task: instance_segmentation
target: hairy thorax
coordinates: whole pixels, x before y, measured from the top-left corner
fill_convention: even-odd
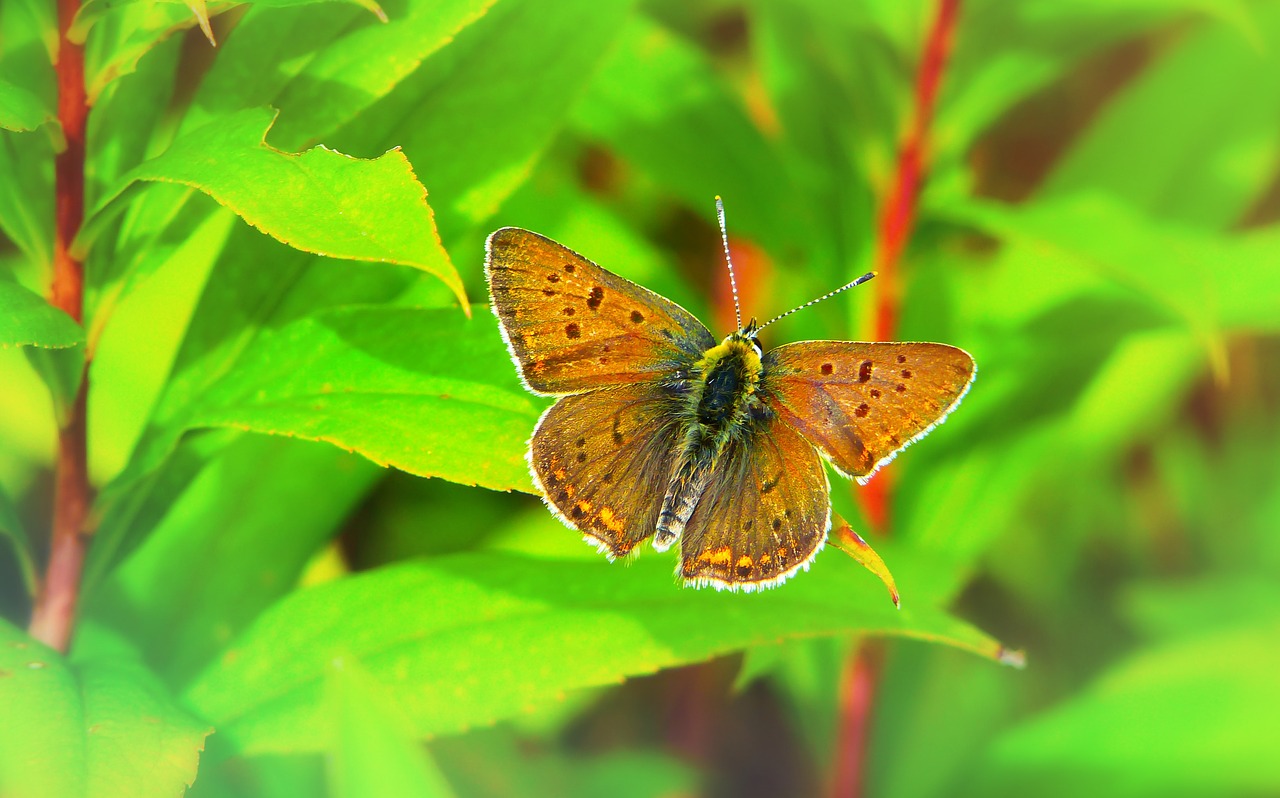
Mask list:
[[[727,435],[747,424],[753,407],[759,404],[758,389],[762,372],[761,359],[750,341],[730,336],[721,344],[708,350],[695,367],[694,390],[689,398],[693,425],[698,436],[708,442],[715,441],[722,447]]]

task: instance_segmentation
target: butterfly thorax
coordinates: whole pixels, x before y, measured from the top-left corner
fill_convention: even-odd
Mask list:
[[[679,457],[660,512],[654,544],[660,549],[668,547],[678,538],[702,495],[707,483],[730,444],[751,435],[755,426],[771,414],[758,395],[763,369],[760,348],[748,325],[748,332],[738,331],[725,338],[722,343],[707,350],[693,368],[693,388],[686,397],[685,432],[682,451]]]

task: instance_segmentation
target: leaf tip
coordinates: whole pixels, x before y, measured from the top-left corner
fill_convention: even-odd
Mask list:
[[[995,652],[994,657],[1000,664],[1012,667],[1019,670],[1025,669],[1026,665],[1026,659],[1025,652],[1019,649],[1009,649],[1002,645],[998,645]]]

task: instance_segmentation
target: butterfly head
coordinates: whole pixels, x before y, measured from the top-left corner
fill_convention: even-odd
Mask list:
[[[759,326],[757,319],[753,317],[744,327],[726,337],[722,344],[728,345],[733,344],[750,346],[757,358],[762,357],[763,351],[758,339]]]

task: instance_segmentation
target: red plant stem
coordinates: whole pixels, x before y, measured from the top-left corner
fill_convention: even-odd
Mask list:
[[[88,480],[86,410],[89,371],[86,361],[74,399],[60,429],[50,552],[46,574],[37,595],[30,627],[31,636],[60,651],[67,651],[73,627],[88,533],[86,524],[90,503],[90,485]],[[85,87],[83,46],[70,42],[66,35],[80,5],[80,0],[58,0],[60,43],[57,65],[58,115],[67,146],[55,158],[55,232],[51,303],[81,323],[83,315],[83,261],[73,255],[70,246],[83,221],[85,144],[88,109]]]
[[[896,338],[902,294],[899,264],[914,225],[919,194],[926,167],[927,139],[960,8],[960,0],[939,0],[917,74],[914,111],[900,148],[895,179],[881,209],[877,240],[877,297],[874,330],[875,340],[886,341]],[[882,649],[864,641],[850,658],[845,678],[831,784],[832,798],[858,797],[864,793],[866,778],[865,764]],[[883,534],[890,534],[893,482],[884,471],[858,494],[866,519]]]
[[[888,341],[896,338],[902,293],[899,263],[914,226],[918,198],[924,172],[927,137],[959,12],[960,0],[939,0],[917,75],[914,112],[899,152],[895,180],[882,206],[877,239],[876,267],[879,275],[873,284],[877,291],[874,331],[875,340]],[[883,472],[859,494],[865,516],[876,529],[886,533],[890,527],[890,495],[892,491],[891,472]]]

